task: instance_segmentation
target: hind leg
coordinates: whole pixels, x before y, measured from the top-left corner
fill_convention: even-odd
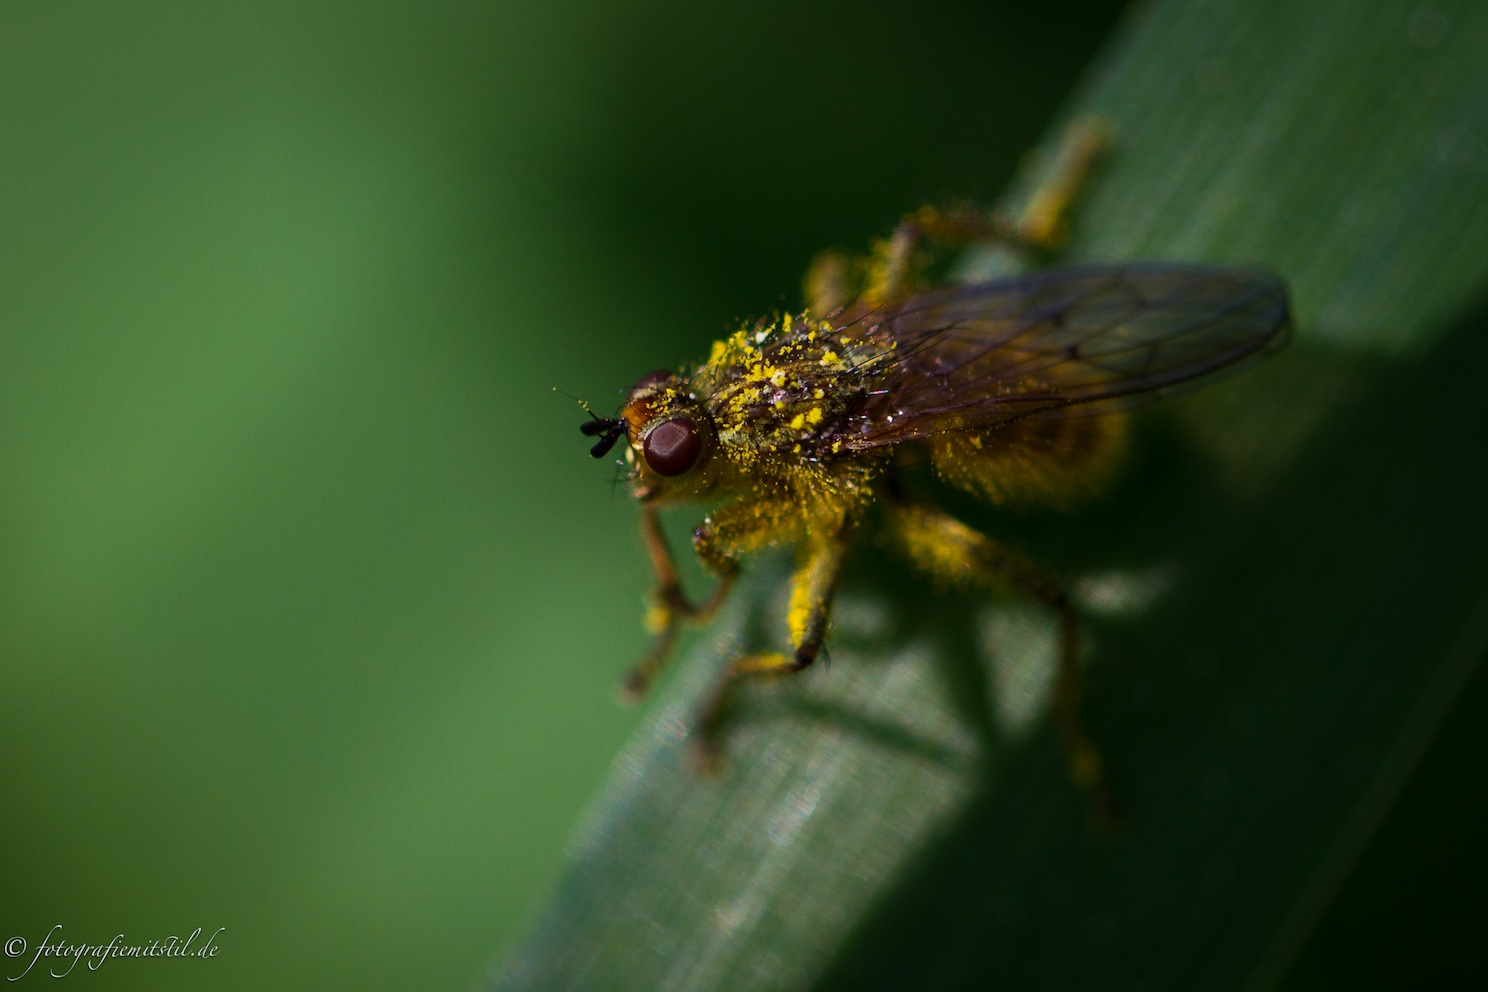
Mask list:
[[[1044,570],[937,508],[916,504],[902,504],[889,508],[889,533],[919,570],[936,579],[958,586],[1016,586],[1044,602],[1058,614],[1060,635],[1055,685],[1054,724],[1067,755],[1071,780],[1089,796],[1097,821],[1107,825],[1116,818],[1116,798],[1108,783],[1101,754],[1087,732],[1081,714],[1079,626],[1065,591]]]

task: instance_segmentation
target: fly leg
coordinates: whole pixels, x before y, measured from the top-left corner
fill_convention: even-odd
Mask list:
[[[1067,240],[1069,231],[1068,216],[1095,165],[1110,147],[1114,135],[1111,123],[1098,118],[1086,118],[1076,122],[1067,129],[1052,154],[1039,165],[1041,176],[1017,208],[1007,201],[994,210],[993,221],[1000,229],[1000,237],[1046,252],[1060,249]]]
[[[738,564],[730,558],[721,558],[706,562],[719,577],[706,600],[696,605],[688,599],[680,585],[671,552],[660,527],[657,511],[652,507],[644,505],[641,509],[642,535],[657,582],[646,616],[646,625],[653,635],[651,645],[622,682],[622,694],[625,699],[635,701],[642,697],[667,660],[682,622],[706,622],[726,598],[737,577]]]
[[[921,287],[928,257],[922,246],[927,242],[941,248],[953,249],[984,242],[1000,241],[1046,253],[1062,247],[1068,236],[1068,214],[1097,161],[1110,145],[1112,136],[1108,123],[1090,117],[1069,127],[1043,169],[1044,175],[1016,208],[1007,202],[990,212],[965,205],[945,210],[927,206],[903,218],[889,238],[875,244],[868,260],[863,296],[875,304],[901,298]],[[818,276],[808,278],[808,288],[829,283]],[[812,272],[821,266],[828,273],[821,257]]]
[[[854,260],[840,251],[826,249],[815,257],[803,280],[803,288],[808,314],[814,319],[819,320],[852,303],[857,291],[857,281]]]
[[[657,582],[645,620],[654,637],[650,647],[623,682],[623,697],[633,700],[641,697],[665,664],[683,622],[705,623],[724,601],[737,578],[740,558],[769,544],[794,540],[801,510],[797,504],[784,499],[764,499],[727,506],[712,513],[694,530],[693,548],[704,568],[719,577],[707,600],[695,606],[681,590],[670,549],[661,530],[656,510],[648,505],[641,508],[642,533]]]
[[[943,247],[959,247],[978,242],[1011,237],[1006,223],[985,210],[962,207],[947,211],[928,206],[904,216],[887,239],[875,240],[867,257],[854,258],[834,249],[818,253],[802,282],[808,314],[815,319],[823,319],[860,298],[875,306],[907,295],[924,284],[924,270],[931,257],[922,247],[927,242]]]
[[[722,673],[700,707],[689,745],[694,766],[705,773],[716,770],[721,752],[720,732],[731,700],[738,687],[747,680],[776,678],[799,673],[812,665],[821,651],[828,626],[835,590],[847,544],[846,526],[839,524],[825,539],[806,542],[798,546],[798,559],[792,582],[788,627],[793,649],[791,653],[765,652],[744,655],[733,660]]]
[[[1109,826],[1117,817],[1116,797],[1106,778],[1102,756],[1090,738],[1081,717],[1079,624],[1065,592],[1044,570],[937,508],[912,503],[889,506],[889,532],[914,564],[932,578],[956,586],[996,586],[1010,584],[1027,591],[1057,612],[1059,623],[1059,649],[1055,683],[1054,724],[1068,759],[1070,779],[1089,797],[1096,821]]]

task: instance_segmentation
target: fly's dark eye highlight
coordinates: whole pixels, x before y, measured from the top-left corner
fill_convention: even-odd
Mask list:
[[[693,467],[701,453],[702,443],[698,430],[690,419],[683,417],[675,417],[663,421],[653,427],[646,435],[643,445],[643,454],[648,466],[659,475],[670,477],[681,475]]]

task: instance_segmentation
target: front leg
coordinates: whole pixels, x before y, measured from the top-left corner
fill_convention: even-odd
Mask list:
[[[728,505],[709,515],[694,531],[693,548],[702,565],[719,578],[707,600],[697,606],[687,599],[680,586],[673,560],[654,507],[643,505],[641,513],[642,533],[657,582],[646,618],[647,628],[654,634],[650,647],[627,676],[622,687],[623,696],[631,701],[641,697],[665,664],[683,622],[705,623],[725,600],[738,575],[740,558],[769,544],[793,544],[802,518],[799,503],[785,499],[763,499]]]
[[[661,529],[657,511],[650,505],[641,507],[642,535],[657,582],[646,616],[646,627],[654,635],[651,644],[622,682],[622,696],[631,702],[640,699],[663,667],[670,654],[682,622],[704,623],[711,617],[726,598],[737,576],[738,564],[727,556],[703,560],[718,577],[708,598],[698,605],[690,601],[682,590],[669,546]]]

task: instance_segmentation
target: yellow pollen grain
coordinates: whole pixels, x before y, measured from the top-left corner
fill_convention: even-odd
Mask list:
[[[823,413],[820,407],[812,407],[806,415],[805,419],[812,424],[818,424],[823,418]],[[801,420],[799,414],[796,420]],[[793,426],[801,426],[793,423]]]
[[[806,415],[798,413],[789,423],[789,427],[793,429],[799,429],[803,427],[806,421]],[[814,410],[813,412],[819,412]]]

